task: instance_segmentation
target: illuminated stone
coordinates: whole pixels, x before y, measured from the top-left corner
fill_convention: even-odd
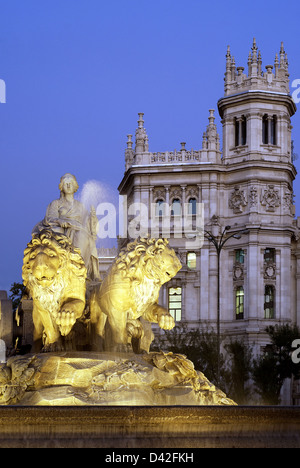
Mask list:
[[[0,365],[0,405],[41,405],[45,406],[88,405],[106,406],[147,405],[236,405],[225,394],[208,381],[202,373],[195,370],[193,363],[184,356],[176,354],[159,352],[142,355],[113,353],[72,352],[74,353],[53,353],[11,357],[6,364]]]
[[[69,334],[77,319],[81,317],[84,311],[85,305],[86,279],[86,269],[79,250],[74,248],[67,237],[49,230],[45,230],[34,236],[24,253],[23,268],[22,272],[24,283],[33,299],[34,342],[36,346],[40,346],[42,342],[44,351],[56,351],[62,349],[61,337]]]
[[[133,338],[139,340],[138,349],[148,352],[152,339],[146,333],[147,323],[157,323],[163,329],[169,330],[175,326],[175,322],[169,311],[158,304],[160,287],[174,277],[181,268],[181,264],[174,251],[169,247],[167,239],[137,239],[122,250],[116,259],[100,287],[95,292],[91,300],[91,322],[94,328],[96,336],[104,338],[106,317],[110,326],[112,337],[111,343],[106,343],[106,349],[113,349],[123,351],[131,348]]]

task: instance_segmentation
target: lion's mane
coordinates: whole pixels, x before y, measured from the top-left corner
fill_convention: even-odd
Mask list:
[[[169,243],[167,239],[157,239],[139,238],[130,243],[124,248],[121,251],[115,262],[117,269],[121,272],[123,276],[139,283],[143,282],[145,275],[152,280],[159,282],[160,272],[160,266],[159,261],[156,260],[157,256],[162,253]]]
[[[75,279],[76,284],[81,284],[83,288],[85,287],[86,273],[86,268],[79,249],[74,248],[69,238],[61,234],[54,233],[53,231],[47,229],[34,236],[24,252],[24,256],[22,274],[24,284],[32,297],[43,303],[47,304],[47,308],[54,314],[60,299],[63,296],[65,287],[69,289]],[[45,245],[49,247],[53,247],[59,255],[60,265],[56,275],[52,283],[49,287],[41,286],[37,281],[32,272],[32,266],[31,253],[40,245]]]

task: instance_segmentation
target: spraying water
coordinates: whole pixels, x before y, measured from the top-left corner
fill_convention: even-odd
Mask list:
[[[109,203],[113,204],[117,209],[118,205],[118,194],[111,187],[104,183],[96,180],[88,180],[83,186],[76,198],[85,206],[88,211],[90,211],[94,208],[97,212],[97,208],[101,204]],[[117,245],[116,238],[97,239],[96,243],[98,248],[100,247],[111,248],[115,247]]]

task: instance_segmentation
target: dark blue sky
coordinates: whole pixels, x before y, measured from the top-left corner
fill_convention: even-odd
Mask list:
[[[247,67],[247,60],[254,36],[262,54],[263,66],[273,64],[282,40],[289,59],[291,80],[300,79],[299,7],[297,2],[261,1],[254,0],[250,2],[183,0],[0,0],[0,79],[5,80],[7,89],[6,104],[0,104],[0,198],[1,202],[0,267],[0,289],[8,289],[13,281],[21,281],[23,251],[30,239],[33,226],[43,218],[47,204],[59,196],[58,187],[60,176],[68,171],[76,175],[80,186],[92,179],[109,186],[115,192],[124,172],[124,152],[128,133],[134,133],[137,126],[138,112],[143,112],[151,151],[162,151],[180,149],[180,141],[187,141],[187,148],[201,149],[203,132],[206,128],[209,108],[217,108],[217,100],[222,97],[226,50],[229,43],[237,65]],[[300,113],[293,118],[295,151],[300,153]],[[299,201],[298,214],[300,214],[300,192],[296,182],[295,189]],[[221,127],[219,117],[216,121],[221,134]]]

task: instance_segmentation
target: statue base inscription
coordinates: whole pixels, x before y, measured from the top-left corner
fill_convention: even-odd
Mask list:
[[[195,370],[193,363],[181,355],[170,353],[159,352],[137,355],[133,353],[60,352],[32,355],[16,356],[9,359],[7,363],[0,366],[0,405],[30,406],[163,406],[181,405],[185,406],[212,405],[236,405],[223,392],[210,383],[202,373]]]

